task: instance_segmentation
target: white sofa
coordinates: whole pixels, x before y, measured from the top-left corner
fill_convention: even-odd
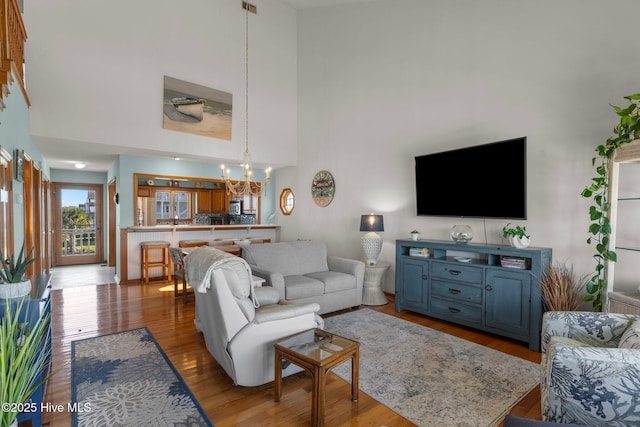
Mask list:
[[[190,284],[195,290],[196,313],[194,322],[198,330],[203,333],[207,349],[238,386],[258,386],[274,380],[274,343],[290,335],[313,328],[322,328],[325,324],[318,314],[319,304],[290,304],[279,300],[279,295],[271,287],[253,288],[251,278],[251,271],[248,265],[243,259],[211,247],[200,247],[192,250],[185,258],[185,264]],[[297,372],[302,369],[291,363],[283,372],[283,377]]]
[[[264,278],[267,286],[271,286],[279,292],[280,298],[297,303],[314,302],[320,305],[319,315],[347,308],[358,307],[362,302],[365,265],[362,261],[327,255],[326,244],[318,241],[293,241],[291,242],[266,243],[259,245],[251,245],[243,248],[242,256],[250,265],[254,275]]]

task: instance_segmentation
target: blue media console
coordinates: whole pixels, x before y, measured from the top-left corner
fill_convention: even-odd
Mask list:
[[[530,349],[540,351],[541,322],[543,306],[539,289],[539,279],[551,261],[552,253],[551,248],[534,248],[518,249],[509,246],[422,240],[396,240],[396,285],[395,308],[398,312],[405,309],[528,343]]]

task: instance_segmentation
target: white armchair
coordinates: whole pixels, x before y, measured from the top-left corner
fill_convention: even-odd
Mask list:
[[[198,330],[203,333],[207,349],[238,386],[258,386],[274,380],[274,356],[273,343],[285,337],[309,329],[323,326],[323,320],[316,314],[320,308],[317,303],[289,304],[285,301],[279,301],[279,293],[270,287],[252,287],[250,266],[242,259],[211,247],[203,247],[192,250],[184,260],[191,285],[195,290],[196,313],[195,324]],[[283,371],[283,377],[302,370],[292,364]]]
[[[541,392],[542,418],[547,421],[590,426],[640,426],[640,316],[606,313],[553,311],[544,314],[542,325]]]

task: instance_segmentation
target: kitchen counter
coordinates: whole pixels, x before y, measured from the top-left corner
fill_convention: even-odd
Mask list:
[[[280,225],[266,224],[239,224],[217,225],[187,224],[182,225],[167,225],[145,226],[132,226],[125,229],[131,232],[167,231],[200,231],[204,230],[211,231],[218,230],[222,231],[231,230],[242,230],[273,229],[279,229]]]
[[[140,249],[140,243],[146,241],[168,241],[173,246],[177,247],[180,240],[202,240],[208,242],[220,239],[242,239],[262,237],[267,238],[272,242],[279,241],[280,226],[272,224],[246,224],[212,225],[187,224],[183,225],[135,226],[120,229],[120,257],[121,279],[122,283],[139,283],[141,258]],[[150,276],[157,276],[161,275],[161,270],[151,269]]]

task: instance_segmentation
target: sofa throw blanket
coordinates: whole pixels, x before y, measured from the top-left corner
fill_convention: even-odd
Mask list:
[[[198,247],[191,251],[185,259],[185,264],[190,284],[197,292],[206,293],[211,284],[211,276],[216,268],[221,268],[229,270],[230,275],[224,274],[227,278],[227,283],[236,298],[246,297],[250,296],[252,301],[256,304],[256,299],[253,290],[251,279],[251,270],[249,265],[243,259],[225,252],[209,247]],[[238,277],[233,278],[229,276],[234,274]],[[245,286],[249,289],[240,289]]]

